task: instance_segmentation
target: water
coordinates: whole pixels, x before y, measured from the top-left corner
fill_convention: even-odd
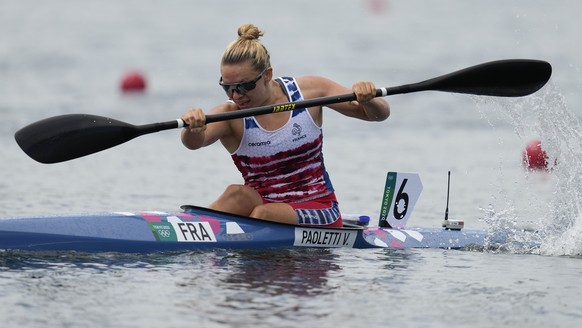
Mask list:
[[[227,153],[218,145],[192,153],[179,143],[179,130],[145,136],[113,149],[65,163],[44,166],[28,158],[12,139],[18,129],[39,119],[66,113],[91,113],[139,124],[175,119],[191,106],[207,108],[223,100],[222,90],[217,86],[219,57],[241,23],[253,22],[266,31],[264,41],[270,50],[276,75],[324,75],[348,86],[359,78],[371,80],[381,87],[416,82],[486,61],[508,58],[547,59],[554,67],[551,84],[532,97],[506,100],[429,92],[389,97],[393,116],[381,123],[358,122],[327,111],[325,119],[325,159],[344,212],[378,215],[386,171],[418,172],[425,187],[409,225],[438,226],[445,210],[447,170],[452,172],[450,216],[464,220],[468,228],[486,229],[511,238],[504,248],[463,251],[439,250],[292,250],[261,252],[216,252],[145,255],[0,252],[0,315],[3,327],[135,327],[139,326],[272,327],[320,326],[485,327],[497,326],[570,327],[582,323],[582,307],[578,301],[582,251],[580,107],[582,45],[577,42],[582,5],[577,2],[515,1],[494,5],[462,1],[353,1],[340,5],[334,1],[294,1],[292,5],[266,1],[104,1],[92,2],[59,0],[43,3],[27,0],[0,0],[0,217],[94,211],[172,210],[183,204],[206,205],[216,198],[227,184],[241,181]],[[556,165],[550,173],[525,171],[520,162],[524,144],[539,136]],[[144,71],[150,84],[147,94],[123,95],[118,92],[119,78],[130,68]],[[542,243],[541,249],[521,248],[522,229],[538,231],[528,236]]]

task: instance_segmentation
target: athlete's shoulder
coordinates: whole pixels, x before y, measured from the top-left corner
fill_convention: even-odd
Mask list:
[[[238,109],[238,107],[233,101],[229,100],[225,102],[217,105],[211,109],[210,109],[208,113],[211,114],[223,113],[228,112],[234,111]]]
[[[320,76],[311,75],[309,76],[302,76],[296,78],[297,82],[303,93],[306,99],[310,98],[321,97],[330,95],[339,94],[339,90],[343,91],[346,89],[334,81],[327,78]]]

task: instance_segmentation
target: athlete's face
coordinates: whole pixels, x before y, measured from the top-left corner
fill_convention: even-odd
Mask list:
[[[259,72],[249,63],[242,63],[244,64],[228,65],[223,65],[221,68],[221,77],[219,83],[225,91],[228,97],[234,101],[240,109],[250,107],[254,105],[256,98],[265,93],[265,87],[268,82],[267,74],[269,78],[272,70],[268,67]]]

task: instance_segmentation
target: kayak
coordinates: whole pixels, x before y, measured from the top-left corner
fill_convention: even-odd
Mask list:
[[[216,249],[265,249],[298,247],[353,248],[435,248],[458,249],[476,245],[481,246],[485,244],[486,232],[477,230],[456,230],[441,228],[408,228],[402,229],[376,226],[368,227],[352,223],[345,223],[343,228],[327,228],[300,226],[266,221],[231,214],[195,206],[182,206],[182,210],[165,212],[155,211],[95,213],[89,214],[4,218],[0,219],[0,249],[39,251],[115,252],[130,253],[177,252]]]
[[[344,224],[342,228],[303,226],[267,221],[218,211],[202,207],[186,205],[177,211],[145,211],[90,213],[28,217],[0,218],[0,249],[40,251],[116,252],[131,253],[179,252],[213,249],[265,249],[298,247],[327,248],[426,248],[460,249],[475,246],[484,246],[487,234],[479,230],[464,230],[463,221],[448,220],[446,215],[441,228],[407,228],[406,225],[423,188],[419,175],[415,173],[387,172],[385,186],[378,225],[368,226],[370,217],[366,215],[342,215]]]

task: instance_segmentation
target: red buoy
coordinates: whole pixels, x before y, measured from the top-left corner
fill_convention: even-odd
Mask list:
[[[545,150],[542,148],[540,139],[536,139],[529,142],[526,147],[522,154],[522,160],[525,167],[531,170],[548,170],[548,156]]]
[[[123,76],[120,87],[123,92],[143,92],[146,88],[146,80],[143,74],[137,71],[129,71]]]
[[[370,11],[375,14],[379,14],[383,13],[388,5],[386,2],[388,0],[367,0],[367,6]]]

